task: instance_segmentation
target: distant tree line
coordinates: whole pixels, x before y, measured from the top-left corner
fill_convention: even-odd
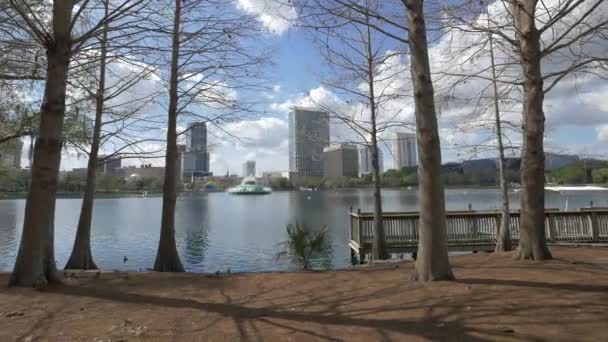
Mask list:
[[[608,161],[592,160],[582,160],[570,165],[565,166],[554,171],[548,174],[548,180],[553,183],[562,184],[608,184]]]

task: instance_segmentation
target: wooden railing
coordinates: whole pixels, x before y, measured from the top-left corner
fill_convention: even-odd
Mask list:
[[[556,209],[547,209],[545,213],[545,225],[547,240],[551,242],[608,242],[608,208],[590,208],[577,211],[560,211]],[[501,213],[496,211],[454,211],[446,213],[446,228],[448,247],[469,250],[478,247],[494,245],[501,222]],[[417,246],[418,236],[419,212],[412,212],[394,213],[388,212],[383,214],[383,224],[387,248],[407,251]],[[353,249],[366,249],[370,247],[374,236],[373,213],[349,212],[350,222],[350,244]],[[509,226],[512,239],[516,244],[519,238],[520,214],[517,210],[510,214]]]

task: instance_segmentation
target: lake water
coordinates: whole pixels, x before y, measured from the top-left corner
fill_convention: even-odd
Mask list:
[[[187,270],[193,272],[213,272],[218,271],[249,272],[293,269],[288,260],[277,260],[278,244],[286,239],[285,224],[297,222],[315,230],[327,224],[333,247],[332,264],[335,268],[350,266],[350,253],[348,247],[348,208],[372,211],[372,194],[370,190],[341,190],[312,192],[278,192],[262,196],[238,196],[221,193],[200,194],[178,198],[176,213],[176,240],[179,253]],[[98,198],[95,202],[92,232],[92,252],[98,267],[107,270],[137,270],[153,267],[159,235],[162,202],[160,197],[142,198]],[[0,271],[12,270],[20,240],[25,202],[24,198],[0,200]],[[71,252],[82,199],[59,199],[56,206],[55,243],[58,266],[63,267]],[[500,205],[500,197],[497,189],[447,189],[446,194],[447,210],[466,210],[470,202],[474,209],[497,209]],[[590,191],[565,196],[554,192],[546,192],[547,207],[564,209],[567,201],[570,210],[588,206],[591,200],[598,206],[608,207],[607,193]],[[414,211],[418,209],[418,190],[384,189],[383,194],[384,211]],[[518,194],[511,193],[512,207],[518,209]],[[123,263],[124,255],[129,259]]]

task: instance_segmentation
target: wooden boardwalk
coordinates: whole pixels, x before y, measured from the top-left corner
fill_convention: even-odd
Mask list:
[[[581,243],[608,243],[608,208],[587,208],[576,211],[560,211],[556,209],[547,209],[545,222],[547,241],[556,243],[560,242]],[[496,242],[497,232],[501,222],[501,213],[497,211],[447,211],[446,216],[448,247],[450,251],[493,251]],[[390,253],[415,253],[417,249],[419,216],[418,212],[388,212],[383,214],[385,237],[387,248]],[[371,246],[374,235],[373,222],[373,213],[349,212],[350,224],[350,237],[349,245],[354,255],[359,259],[371,251]],[[520,214],[517,210],[510,214],[510,230],[513,243],[517,244],[519,238]]]

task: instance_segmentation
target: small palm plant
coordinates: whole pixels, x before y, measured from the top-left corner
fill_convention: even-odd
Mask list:
[[[281,243],[284,249],[277,254],[277,259],[286,256],[291,257],[292,261],[303,269],[308,270],[312,269],[314,263],[319,262],[327,267],[329,266],[329,259],[332,249],[326,226],[317,232],[311,232],[304,229],[298,224],[288,224],[286,228],[288,236],[287,240]]]

